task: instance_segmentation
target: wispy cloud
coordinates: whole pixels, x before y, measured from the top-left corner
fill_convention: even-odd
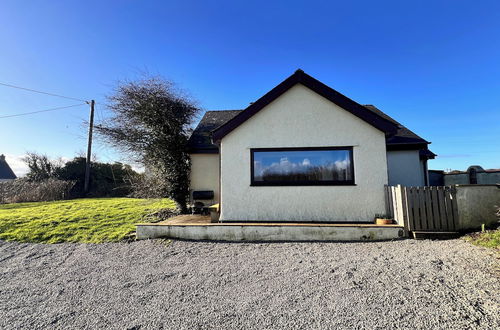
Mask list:
[[[473,156],[469,154],[468,154],[439,154],[438,157],[441,158],[469,158]]]
[[[13,170],[17,177],[20,177],[25,176],[28,171],[28,167],[26,165],[22,160],[22,158],[26,155],[18,155],[6,154],[6,160],[12,170]]]

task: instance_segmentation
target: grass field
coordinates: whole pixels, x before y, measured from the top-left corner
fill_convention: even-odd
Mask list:
[[[0,239],[27,242],[57,243],[66,242],[80,242],[95,243],[120,241],[129,236],[135,229],[134,224],[138,222],[146,215],[163,208],[175,208],[174,202],[168,199],[152,200],[125,198],[93,198],[49,202],[24,203],[12,204],[0,204]]]

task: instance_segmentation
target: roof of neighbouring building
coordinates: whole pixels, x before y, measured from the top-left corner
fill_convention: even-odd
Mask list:
[[[6,161],[4,154],[0,155],[0,179],[16,179],[16,176]]]
[[[483,169],[481,166],[475,165],[468,167],[468,169],[464,171],[462,170],[453,170],[446,172],[446,171],[443,173],[448,174],[468,174],[468,173],[471,169],[475,169],[477,173],[496,173],[500,172],[500,169]]]

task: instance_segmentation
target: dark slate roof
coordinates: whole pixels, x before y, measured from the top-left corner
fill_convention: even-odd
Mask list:
[[[224,124],[234,117],[243,110],[215,110],[213,111],[207,111],[192,134],[189,140],[189,148],[192,153],[218,153],[218,147],[211,142],[211,132]],[[393,136],[386,138],[387,145],[394,145],[404,147],[405,144],[412,145],[422,145],[422,148],[426,148],[428,142],[411,131],[373,105],[365,105],[366,108],[376,114],[392,122],[398,126],[397,133]],[[426,156],[434,157],[437,156],[428,150],[427,149]]]
[[[243,110],[218,110],[214,111],[207,111],[192,134],[187,145],[191,153],[218,153],[218,149],[216,145],[212,144],[211,137],[211,132],[226,123]]]
[[[364,105],[367,109],[388,120],[397,125],[398,129],[395,135],[387,138],[387,145],[402,144],[428,144],[428,142],[398,122],[394,119],[377,108],[373,105]]]
[[[420,150],[419,151],[419,155],[421,159],[434,159],[437,155],[435,154],[431,151],[427,149],[422,149]]]
[[[244,110],[233,110],[207,111],[194,131],[189,141],[189,148],[191,153],[218,153],[218,147],[212,143],[212,139],[219,140],[263,108],[290,88],[299,83],[307,87],[338,105],[347,111],[386,133],[386,142],[389,150],[416,150],[427,149],[428,142],[402,125],[391,117],[372,105],[361,105],[329,87],[298,69],[296,72]],[[432,157],[432,152],[422,156]]]
[[[16,176],[6,161],[4,155],[0,155],[0,179],[16,179]]]
[[[211,133],[214,141],[219,141],[226,135],[264,108],[291,88],[298,84],[300,84],[306,87],[347,111],[376,128],[382,131],[387,135],[393,135],[397,130],[397,126],[390,121],[370,111],[367,112],[365,107],[342,94],[307,74],[302,70],[298,69],[294,73],[256,101],[252,103],[242,112],[238,114],[231,120]]]

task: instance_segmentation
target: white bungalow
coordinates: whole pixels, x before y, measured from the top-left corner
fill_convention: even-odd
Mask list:
[[[296,72],[244,110],[207,111],[189,141],[192,165],[191,172],[191,190],[197,200],[205,197],[205,203],[218,202],[220,206],[220,221],[317,222],[372,222],[376,214],[385,212],[384,185],[394,185],[421,186],[428,185],[427,161],[435,156],[428,148],[429,143],[372,105],[361,105],[306,74],[301,69]],[[214,194],[203,195],[208,191]]]

